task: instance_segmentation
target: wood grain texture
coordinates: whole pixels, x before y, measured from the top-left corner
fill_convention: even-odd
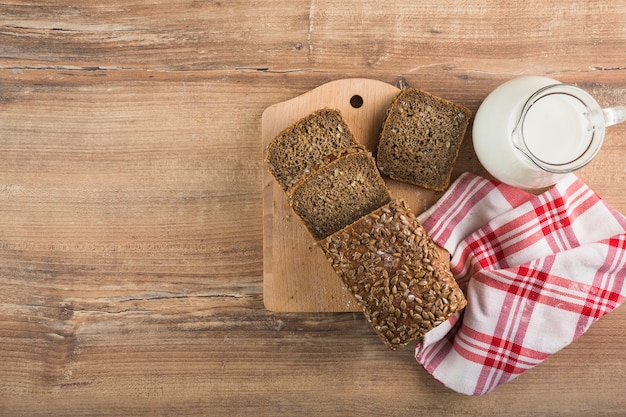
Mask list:
[[[457,395],[438,384],[417,365],[409,348],[390,354],[358,313],[273,313],[263,306],[263,251],[261,118],[263,110],[333,80],[356,77],[376,79],[394,85],[400,80],[467,105],[474,112],[491,89],[511,78],[526,74],[543,74],[587,88],[603,104],[626,104],[626,4],[621,0],[530,1],[518,4],[501,1],[393,1],[389,2],[269,1],[36,1],[0,2],[0,364],[0,414],[33,416],[162,415],[321,415],[325,416],[434,415],[527,416],[624,415],[626,312],[622,307],[597,322],[585,335],[547,361],[483,398]],[[625,125],[611,127],[599,157],[579,175],[615,208],[626,213]],[[468,141],[454,172],[481,170]]]

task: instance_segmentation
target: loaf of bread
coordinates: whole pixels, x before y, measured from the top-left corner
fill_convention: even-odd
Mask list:
[[[376,158],[378,167],[382,173],[394,179],[417,185],[424,188],[440,191],[445,190],[449,185],[451,173],[467,128],[471,113],[467,108],[414,88],[410,88],[401,91],[391,104],[381,132]]]
[[[370,153],[360,146],[355,146],[338,151],[321,159],[318,164],[311,165],[317,169],[292,187],[289,193],[289,202],[293,210],[300,218],[315,240],[320,240],[354,222],[363,216],[381,207],[391,200],[390,193],[376,166],[375,162]]]
[[[310,174],[311,165],[318,162],[322,158],[338,150],[356,145],[357,143],[351,131],[338,110],[324,108],[314,112],[303,118],[284,130],[271,141],[266,150],[265,159],[271,172],[284,191],[288,190],[305,176]]]
[[[394,350],[422,337],[426,333],[466,306],[466,300],[449,269],[443,262],[433,242],[412,212],[402,200],[393,201],[324,239],[319,244],[334,269],[362,307],[365,316],[377,334],[390,349]]]

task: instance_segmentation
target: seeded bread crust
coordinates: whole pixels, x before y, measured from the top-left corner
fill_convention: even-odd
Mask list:
[[[377,152],[377,165],[382,173],[394,179],[410,183],[430,190],[443,191],[448,187],[453,166],[456,160],[469,123],[471,112],[466,107],[440,98],[419,89],[409,88],[400,92],[391,105],[382,129]]]
[[[357,145],[354,136],[338,110],[328,108],[324,108],[311,113],[285,129],[270,142],[265,153],[265,158],[268,168],[283,190],[287,191],[304,177],[311,173],[311,165],[317,162],[326,156],[338,150]]]
[[[324,238],[352,223],[361,217],[383,206],[391,200],[390,193],[376,166],[375,162],[370,153],[357,146],[338,151],[322,161],[318,170],[302,179],[299,183],[293,186],[289,193],[289,202],[293,210],[300,218],[316,241]]]
[[[366,318],[376,333],[390,350],[394,350],[422,337],[427,332],[447,320],[450,316],[464,308],[468,303],[450,271],[443,262],[432,240],[403,200],[395,200],[319,242],[328,260],[362,308]]]

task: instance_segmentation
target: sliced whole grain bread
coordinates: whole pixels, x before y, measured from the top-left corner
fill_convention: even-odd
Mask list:
[[[432,190],[443,191],[448,187],[453,167],[468,126],[471,113],[466,107],[435,96],[419,89],[409,88],[401,91],[391,104],[382,129],[377,151],[377,164],[381,172],[391,178],[420,186]]]
[[[322,164],[317,171],[307,176],[297,184],[292,187],[289,193],[289,202],[293,210],[300,218],[315,240],[320,240],[350,224],[367,214],[377,209],[390,201],[390,193],[377,168],[374,160],[370,153],[355,146],[348,151],[344,150],[337,151],[336,157],[329,162]]]
[[[270,142],[265,152],[265,160],[270,171],[280,185],[283,190],[287,191],[305,176],[311,173],[311,165],[316,163],[326,156],[334,152],[357,144],[354,136],[338,110],[324,108],[313,112],[285,129]]]

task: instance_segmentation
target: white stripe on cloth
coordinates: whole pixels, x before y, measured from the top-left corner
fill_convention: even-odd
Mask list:
[[[537,196],[466,172],[450,188],[435,205],[421,215],[420,220],[435,242],[451,253],[451,268],[466,294],[468,305],[465,310],[425,335],[415,352],[416,360],[436,379],[453,390],[470,395],[482,395],[533,367],[583,334],[594,321],[618,307],[626,297],[626,218],[608,205],[573,174],[569,175],[551,189]]]

